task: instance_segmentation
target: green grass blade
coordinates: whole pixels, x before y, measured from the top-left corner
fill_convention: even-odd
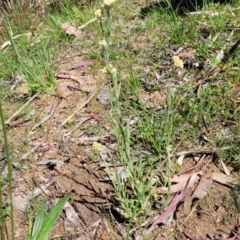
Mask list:
[[[12,176],[12,167],[9,154],[9,149],[8,144],[7,133],[5,123],[2,106],[1,99],[0,100],[0,116],[2,128],[2,132],[4,141],[5,151],[8,170],[7,177],[8,182],[8,186],[10,202],[10,212],[11,230],[11,239],[13,240],[15,239],[14,224],[13,202],[12,189],[13,189]],[[2,210],[1,208],[1,213],[0,215],[1,219],[0,219],[2,227],[4,227],[3,221]],[[1,196],[0,201],[0,207],[2,207],[2,192],[0,191]],[[3,234],[4,229],[1,229],[0,228],[2,237],[4,237],[4,232]],[[0,183],[0,188],[2,187],[2,183]]]
[[[67,194],[65,197],[60,200],[59,201],[53,208],[46,218],[44,222],[40,231],[34,239],[37,240],[47,240],[47,239],[55,224],[65,204],[68,200],[70,198],[70,194]]]
[[[41,230],[44,223],[47,217],[47,213],[46,212],[44,203],[41,203],[41,204],[38,210],[35,221],[34,222],[34,223],[31,236],[32,236],[31,239],[35,239],[35,236],[37,236]]]

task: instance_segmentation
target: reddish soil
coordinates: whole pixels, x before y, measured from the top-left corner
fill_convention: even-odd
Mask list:
[[[15,167],[13,170],[13,179],[14,193],[19,196],[25,198],[30,192],[41,184],[44,186],[49,182],[54,182],[44,192],[46,195],[48,205],[50,209],[55,201],[69,192],[71,192],[71,203],[78,215],[78,221],[63,225],[64,218],[62,217],[56,226],[53,232],[53,236],[64,236],[69,234],[82,232],[88,235],[92,239],[96,233],[96,229],[104,234],[100,227],[100,223],[103,218],[102,212],[108,212],[111,205],[108,200],[108,195],[111,196],[112,188],[106,181],[103,181],[105,174],[99,167],[99,163],[100,159],[92,147],[94,141],[99,142],[106,146],[111,145],[112,137],[109,115],[109,107],[102,104],[97,100],[97,96],[106,83],[104,76],[94,75],[90,72],[91,66],[81,67],[71,70],[72,66],[84,60],[84,56],[72,56],[70,54],[65,56],[66,60],[62,59],[56,71],[59,74],[71,75],[78,76],[82,84],[81,91],[65,88],[63,88],[50,94],[38,96],[32,100],[27,108],[27,114],[18,116],[12,120],[8,127],[8,132],[9,144],[12,150],[12,160]],[[15,208],[15,213],[16,239],[23,239],[27,232],[27,225],[25,214]],[[16,102],[12,98],[7,100],[3,104],[9,118],[20,106],[20,101]],[[67,122],[65,126],[60,126],[73,112],[87,101],[90,96],[95,93],[94,97]],[[24,89],[24,82],[16,87],[14,95],[22,98],[23,104],[29,96],[19,93],[20,89]],[[75,81],[68,79],[58,80],[58,86],[63,83],[73,87],[79,88],[79,84]],[[57,160],[62,165],[46,164],[38,164],[45,160]],[[36,128],[34,126],[43,119],[50,114],[51,112],[52,116],[46,121]],[[36,201],[40,198],[38,196],[30,202],[36,205]],[[67,92],[65,99],[58,96]],[[93,224],[95,224],[94,231],[90,231]],[[6,175],[6,171],[2,174]]]

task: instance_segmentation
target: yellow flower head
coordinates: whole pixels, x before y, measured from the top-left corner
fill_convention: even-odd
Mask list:
[[[105,66],[102,70],[101,68],[101,72],[104,74],[107,74],[108,72],[107,68]]]
[[[111,7],[114,2],[115,4],[116,0],[103,0],[103,2],[106,8],[107,7]]]
[[[173,56],[174,65],[177,67],[182,68],[183,68],[183,61],[178,57],[180,56]]]
[[[112,73],[116,74],[117,73],[117,69],[112,66],[114,65],[110,64],[107,66],[106,66],[102,69],[101,70],[101,71],[103,74]]]
[[[100,143],[96,142],[94,142],[92,146],[94,150],[99,151],[103,150],[102,149],[102,145]]]
[[[102,10],[101,9],[97,9],[95,12],[95,16],[98,18],[100,18],[102,15]]]
[[[172,145],[168,145],[166,148],[167,153],[170,153],[172,150]]]

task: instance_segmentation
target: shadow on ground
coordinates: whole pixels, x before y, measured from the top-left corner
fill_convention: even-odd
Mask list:
[[[142,8],[140,12],[141,17],[144,18],[150,13],[154,10],[159,10],[159,11],[163,9],[167,11],[174,11],[178,14],[180,15],[184,15],[185,13],[191,11],[189,12],[195,11],[202,8],[206,2],[206,0],[170,0],[171,4],[166,1],[159,0],[161,1],[157,2],[151,4],[147,6]],[[231,3],[233,1],[229,0],[215,0],[211,2],[223,4]]]

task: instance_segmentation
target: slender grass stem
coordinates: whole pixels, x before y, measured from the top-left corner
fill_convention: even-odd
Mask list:
[[[5,217],[3,209],[3,205],[2,192],[2,187],[3,185],[1,175],[0,177],[0,229],[1,239],[4,240],[5,240],[5,220],[4,222]]]
[[[12,168],[9,155],[9,149],[8,145],[7,134],[4,122],[4,118],[3,113],[1,101],[0,102],[0,115],[2,127],[5,150],[6,160],[7,161],[8,173],[7,177],[8,179],[8,186],[10,202],[10,210],[11,228],[12,240],[14,240],[15,239],[14,234],[14,219],[13,208],[13,204],[12,189],[13,191],[12,182]]]

